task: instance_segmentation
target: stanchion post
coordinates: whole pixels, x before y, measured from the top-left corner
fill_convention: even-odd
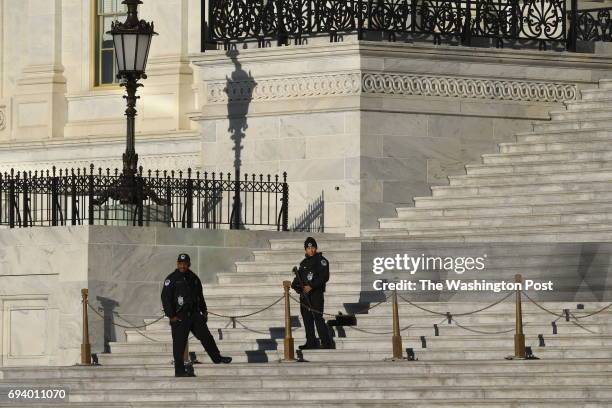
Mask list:
[[[515,358],[519,359],[523,359],[526,357],[525,342],[525,336],[523,330],[522,312],[521,297],[521,291],[519,287],[523,285],[517,285],[516,296],[516,324],[514,340]],[[515,282],[518,284],[522,283],[522,275],[518,274],[515,277]]]
[[[87,311],[88,303],[88,290],[89,289],[85,288],[81,290],[82,297],[83,317],[83,336],[81,348],[81,365],[91,365],[91,346],[89,341],[88,324],[88,309]]]
[[[291,324],[290,301],[289,291],[291,286],[291,281],[283,281],[284,294],[285,304],[285,325],[284,348],[284,357],[283,361],[288,362],[296,361],[295,359],[294,344],[294,340],[292,336]]]
[[[402,353],[402,341],[400,331],[398,305],[397,292],[398,291],[394,290],[393,295],[392,311],[393,321],[393,334],[392,338],[393,356],[393,360],[398,360],[403,358]]]

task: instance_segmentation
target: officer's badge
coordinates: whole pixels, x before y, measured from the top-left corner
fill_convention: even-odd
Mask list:
[[[164,284],[165,286],[169,286],[171,282],[168,278],[167,280],[165,280]]]
[[[324,259],[321,260],[321,265],[326,266],[327,266],[327,261]]]
[[[313,272],[309,272],[307,275],[307,279],[308,281],[312,281],[314,274],[313,276]]]
[[[184,300],[182,296],[179,296],[177,300],[178,300],[178,305],[181,306],[184,304]]]

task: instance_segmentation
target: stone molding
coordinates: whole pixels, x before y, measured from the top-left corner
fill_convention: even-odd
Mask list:
[[[51,170],[54,165],[58,169],[86,168],[89,172],[90,163],[94,163],[96,173],[100,166],[104,171],[109,167],[113,172],[116,168],[121,170],[122,166],[121,158],[95,158],[79,160],[70,160],[38,161],[11,163],[3,163],[0,167],[0,174],[8,172],[12,169],[21,171],[25,170],[32,171],[36,170],[41,171]],[[139,165],[142,166],[145,172],[149,170],[186,170],[189,168],[196,169],[200,167],[200,154],[185,154],[183,155],[151,155],[139,157]]]
[[[211,82],[207,84],[207,102],[212,103],[244,102],[249,101],[262,101],[279,99],[347,95],[359,95],[361,91],[361,76],[358,72],[337,74],[306,76],[299,76],[257,80],[252,79],[236,81],[229,80],[225,81]]]
[[[207,83],[207,102],[212,104],[246,102],[313,97],[373,94],[478,99],[486,99],[504,101],[555,103],[577,99],[578,87],[573,84],[554,82],[542,82],[424,75],[381,73],[343,73],[337,74],[306,76],[298,76],[256,80],[252,79],[235,81],[230,80]]]
[[[443,76],[427,76],[421,75],[364,73],[362,80],[362,91],[366,93],[400,95],[409,95],[422,96],[479,99],[489,99],[505,101],[520,101],[558,103],[568,100],[576,100],[578,90],[576,85],[564,83],[484,79]]]

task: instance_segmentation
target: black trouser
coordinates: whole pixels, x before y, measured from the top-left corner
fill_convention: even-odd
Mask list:
[[[322,346],[331,346],[331,341],[329,331],[322,314],[324,310],[324,293],[321,291],[311,291],[310,293],[301,297],[301,313],[303,320],[308,345],[313,345],[317,343],[314,327],[316,326]],[[310,311],[306,306],[309,306],[316,311]]]
[[[175,374],[180,374],[185,372],[184,361],[184,356],[185,348],[189,337],[190,331],[200,341],[213,362],[219,362],[221,355],[215,341],[207,326],[206,319],[199,313],[192,313],[178,321],[170,323],[172,333],[173,345],[173,351],[175,370]]]

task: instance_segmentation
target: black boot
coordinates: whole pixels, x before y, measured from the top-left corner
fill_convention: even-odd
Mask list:
[[[215,364],[228,364],[232,362],[232,357],[220,356],[218,360],[214,361]]]
[[[303,345],[300,345],[298,348],[301,350],[318,349],[320,348],[318,344],[316,343],[307,343]]]

